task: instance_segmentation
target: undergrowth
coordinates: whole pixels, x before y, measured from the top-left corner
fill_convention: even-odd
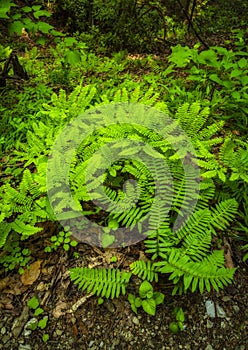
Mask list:
[[[147,112],[151,107],[171,118],[160,131],[170,128],[169,140],[165,139],[146,124],[136,125],[125,123],[107,126],[89,135],[79,146],[70,166],[70,186],[78,211],[105,228],[102,237],[90,237],[106,249],[119,242],[115,233],[119,228],[136,229],[142,236],[145,246],[144,259],[134,262],[126,269],[92,269],[86,266],[71,269],[71,278],[82,290],[99,296],[113,298],[125,293],[133,275],[137,275],[141,281],[146,281],[147,291],[138,297],[129,297],[134,310],[141,306],[151,315],[163,298],[147,284],[156,284],[165,274],[174,285],[173,294],[191,291],[218,290],[232,282],[235,268],[225,268],[224,251],[214,246],[214,238],[232,237],[228,227],[237,218],[236,236],[244,242],[243,251],[247,249],[248,148],[247,137],[247,82],[248,62],[245,41],[240,44],[240,33],[236,35],[237,49],[229,50],[222,47],[213,47],[201,52],[198,45],[191,48],[179,45],[174,47],[166,62],[155,58],[151,55],[134,57],[123,51],[108,57],[101,57],[89,51],[86,44],[72,37],[63,38],[45,51],[34,46],[19,59],[29,75],[29,81],[24,83],[10,79],[1,91],[0,109],[2,114],[0,125],[2,131],[1,140],[0,235],[0,261],[6,270],[25,267],[31,258],[30,251],[21,245],[31,237],[42,232],[47,221],[57,224],[58,216],[62,221],[71,219],[63,193],[55,184],[52,195],[49,191],[46,180],[50,152],[57,137],[66,125],[82,113],[91,113],[92,122],[107,123],[109,116],[99,113],[104,106],[137,103]],[[133,147],[125,153],[122,148],[122,159],[112,163],[106,170],[100,156],[95,154],[102,147],[116,139],[130,139],[146,143],[146,148]],[[188,160],[187,148],[175,151],[173,145],[178,143],[177,124],[182,128],[194,147],[195,153],[190,164]],[[70,242],[69,233],[59,230],[46,249],[47,253],[63,246],[66,251],[77,244]],[[102,210],[92,202],[99,199],[99,185],[104,187],[105,193],[109,200],[107,210]],[[181,227],[173,228],[178,217],[184,218],[194,200],[196,203],[189,218]],[[0,46],[2,67],[12,49]],[[152,166],[148,169],[137,157],[143,153],[151,159]],[[199,191],[195,191],[194,170],[199,168]],[[160,180],[161,190],[156,199],[156,178]],[[87,232],[79,226],[83,242],[87,241]],[[166,163],[170,174],[170,180],[160,162]],[[115,213],[110,205],[119,205],[122,210]],[[87,180],[87,169],[88,165],[93,176]],[[58,158],[58,175],[63,161]],[[173,182],[173,190],[168,184],[168,179]],[[192,190],[187,198],[187,185]],[[185,175],[186,164],[189,177]],[[129,206],[131,199],[135,205]]]

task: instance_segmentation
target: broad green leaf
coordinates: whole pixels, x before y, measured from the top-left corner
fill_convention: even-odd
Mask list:
[[[140,286],[139,290],[139,294],[141,298],[147,298],[147,297],[151,298],[153,294],[153,288],[151,284],[147,281],[143,281],[141,285]]]
[[[37,297],[35,296],[33,296],[27,303],[28,307],[32,309],[37,309],[39,305],[39,301]]]
[[[46,316],[38,322],[38,327],[41,329],[45,329],[47,325],[48,317],[49,316]]]
[[[49,24],[45,22],[39,21],[37,24],[37,29],[41,31],[42,33],[47,34],[48,34],[50,30],[54,28],[54,27]]]
[[[66,52],[65,59],[65,63],[72,65],[70,66],[75,66],[81,62],[81,56],[77,51],[69,50]]]
[[[9,33],[12,34],[17,33],[15,34],[21,35],[22,33],[22,29],[24,28],[24,24],[20,21],[15,21],[12,23],[10,23],[9,28]]]
[[[155,316],[156,310],[156,303],[154,299],[152,298],[148,299],[144,299],[142,302],[142,306],[145,312],[149,314],[150,315]]]

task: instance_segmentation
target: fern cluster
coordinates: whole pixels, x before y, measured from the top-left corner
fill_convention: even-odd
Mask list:
[[[131,273],[139,277],[144,280],[157,282],[160,274],[166,274],[174,284],[173,295],[177,293],[181,294],[190,290],[193,292],[198,290],[202,293],[205,290],[210,291],[212,287],[217,291],[232,282],[235,268],[229,269],[224,267],[224,250],[211,250],[212,240],[212,234],[215,234],[216,228],[225,230],[237,211],[237,202],[231,199],[222,202],[211,210],[207,208],[196,210],[188,221],[185,226],[174,233],[170,227],[170,221],[169,216],[163,227],[156,231],[145,240],[146,252],[148,256],[151,255],[151,260],[140,260],[136,261],[130,265],[130,271],[124,271],[129,280]],[[82,269],[78,268],[71,270],[71,279],[82,289],[95,294],[108,297],[119,297],[120,286],[116,290],[116,273],[118,277],[117,281],[121,284],[120,274],[120,270],[92,269],[86,267]],[[123,294],[126,292],[123,287]]]
[[[237,212],[237,202],[232,199],[221,201],[213,208],[209,209],[209,205],[216,197],[216,177],[221,181],[227,181],[227,175],[232,180],[236,176],[243,181],[247,180],[243,169],[238,169],[241,163],[246,167],[245,144],[240,144],[238,150],[231,141],[231,137],[225,141],[219,133],[224,123],[209,123],[209,109],[201,107],[200,103],[196,102],[190,105],[186,103],[179,107],[174,119],[164,121],[167,139],[147,125],[144,112],[144,124],[133,124],[125,123],[105,126],[110,116],[91,111],[92,122],[101,120],[102,126],[83,140],[71,162],[70,173],[70,185],[78,211],[86,215],[93,214],[101,225],[109,226],[114,223],[119,227],[136,228],[145,238],[146,252],[152,256],[148,263],[138,262],[129,267],[132,273],[150,281],[157,280],[159,274],[168,274],[175,285],[174,293],[200,289],[221,288],[231,281],[234,270],[225,270],[223,252],[211,252],[211,237],[219,230],[224,230]],[[37,169],[33,174],[27,168],[24,172],[19,187],[15,188],[8,184],[1,186],[1,209],[0,224],[1,234],[0,247],[3,247],[10,232],[14,231],[24,239],[42,230],[36,224],[48,219],[56,220],[51,210],[46,192],[46,167],[51,146],[64,125],[81,112],[94,106],[95,88],[79,86],[68,98],[62,90],[58,95],[54,94],[50,104],[46,104],[40,112],[44,119],[37,125],[33,125],[34,133],[28,132],[26,146],[16,151],[16,156],[21,157],[26,167],[32,165]],[[114,297],[124,290],[129,278],[122,281],[122,274],[118,272],[90,272],[85,269],[74,271],[73,280],[77,281],[82,288],[92,292]],[[131,94],[124,89],[117,91],[113,99],[102,95],[100,105],[123,102],[129,102],[156,107],[156,109],[170,115],[170,111],[166,104],[158,101],[158,95],[151,89],[144,94],[137,88]],[[116,143],[116,153],[122,158],[106,167],[97,151],[116,139],[122,140],[121,147]],[[53,198],[57,214],[65,215],[66,205],[63,192],[55,182]],[[191,141],[196,153],[189,158],[184,136],[178,134],[178,122]],[[92,200],[99,200],[99,188],[103,185],[107,200],[99,202],[105,206],[105,214],[92,204]],[[133,141],[133,148],[125,151],[125,139]],[[150,159],[148,166],[142,163],[143,158]],[[200,167],[199,178],[195,179],[197,166]],[[235,160],[235,152],[239,152],[240,160]],[[87,177],[87,169],[92,176]],[[142,106],[143,112],[149,110]],[[54,168],[59,171],[60,164]],[[108,151],[106,147],[106,157],[108,159]],[[102,277],[105,283],[100,283]],[[214,152],[217,148],[220,152]],[[70,213],[66,213],[69,219]]]
[[[238,211],[238,205],[235,199],[226,199],[209,208],[209,203],[214,203],[216,196],[216,180],[224,182],[234,169],[233,165],[224,163],[224,156],[213,150],[221,148],[224,155],[229,156],[225,150],[226,142],[220,134],[224,122],[208,123],[209,113],[209,108],[202,109],[200,103],[196,102],[191,105],[186,103],[179,107],[175,117],[190,138],[196,152],[193,163],[200,167],[201,180],[198,193],[196,189],[194,166],[187,159],[187,153],[183,147],[176,152],[172,145],[178,144],[178,134],[174,133],[176,126],[173,122],[166,126],[172,132],[166,141],[158,134],[142,126],[124,124],[115,126],[111,126],[92,135],[80,145],[78,152],[72,163],[71,172],[71,184],[78,207],[83,210],[85,201],[90,205],[90,199],[99,199],[99,185],[104,184],[106,196],[114,203],[107,206],[107,222],[116,221],[120,227],[129,227],[134,228],[136,224],[141,231],[146,228],[146,237],[145,242],[147,257],[152,257],[146,261],[137,261],[130,265],[130,271],[146,281],[157,281],[160,274],[166,274],[175,286],[172,294],[200,290],[201,293],[212,288],[218,290],[231,283],[235,269],[225,269],[224,264],[224,252],[220,250],[212,250],[212,236],[226,229]],[[152,157],[153,161],[148,168],[136,159],[115,162],[107,171],[98,173],[99,168],[105,169],[100,157],[94,157],[95,163],[90,163],[90,159],[106,142],[110,142],[116,138],[123,139],[127,136],[132,139],[144,141],[160,154],[162,160],[167,164],[173,184],[173,188],[169,186],[170,180],[164,173],[163,162],[147,147],[137,147],[131,150],[131,154],[135,157],[143,152]],[[90,269],[85,268],[83,274],[78,270],[73,270],[73,280],[77,279],[78,284],[83,281],[80,287],[87,290],[84,274],[89,275],[91,279],[91,285],[95,287],[98,279]],[[160,184],[162,192],[158,202],[155,201],[155,189],[157,184],[153,177],[165,179]],[[175,229],[175,223],[178,217],[184,220],[192,203],[196,206],[191,216]],[[133,186],[130,180],[123,191],[123,181],[129,178],[134,179],[139,183],[137,187]],[[168,109],[165,104],[154,101],[154,106],[169,113]],[[136,196],[138,187],[139,200],[132,207],[128,208],[127,196],[131,203]],[[122,212],[113,212],[116,201],[121,206]],[[111,278],[105,278],[105,285],[114,286]],[[90,172],[93,176],[87,179],[86,174],[86,167],[90,167]],[[152,214],[148,223],[143,220],[152,210]],[[119,153],[124,157],[130,155],[130,149],[125,154],[125,150]],[[186,194],[186,180],[188,186],[191,190]],[[90,290],[96,293],[97,289],[91,286]],[[185,176],[185,165],[187,169],[187,180]],[[123,101],[120,95],[117,101]],[[123,100],[127,99],[124,92]],[[193,202],[197,198],[197,203]],[[90,188],[90,197],[88,192]]]

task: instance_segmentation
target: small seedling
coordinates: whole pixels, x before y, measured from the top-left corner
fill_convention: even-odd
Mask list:
[[[50,240],[52,244],[49,246],[45,248],[45,252],[52,252],[53,250],[57,250],[62,244],[64,250],[67,251],[71,248],[69,247],[73,247],[77,246],[78,242],[70,239],[71,233],[72,232],[68,232],[60,231],[58,235],[56,236],[52,236]]]
[[[184,315],[183,309],[178,307],[175,307],[173,311],[173,313],[176,319],[176,321],[174,321],[170,322],[169,327],[170,331],[174,334],[177,334],[179,330],[183,330],[185,326],[184,325],[185,316]]]
[[[152,285],[147,281],[143,281],[139,289],[139,297],[135,297],[132,293],[128,295],[128,300],[130,303],[132,309],[137,315],[137,308],[141,307],[142,306],[144,311],[150,315],[154,316],[156,312],[156,306],[164,302],[164,296],[162,293],[158,292],[154,292],[153,289]]]
[[[27,303],[28,307],[33,310],[34,316],[38,317],[38,316],[44,312],[44,310],[43,309],[39,307],[39,301],[37,297],[35,296],[33,296]],[[38,321],[38,319],[34,319],[34,320],[31,324],[30,322],[29,328],[33,331],[39,328],[42,330],[46,328],[48,319],[48,316],[44,316],[43,318]],[[42,338],[44,342],[48,341],[49,337],[49,335],[44,333]]]
[[[100,305],[104,303],[104,299],[100,297],[99,299],[98,297],[98,305]]]
[[[43,334],[42,338],[43,342],[47,342],[49,340],[49,336],[46,332],[45,334]]]
[[[111,264],[112,263],[118,262],[116,261],[118,260],[116,256],[112,256],[110,260]]]

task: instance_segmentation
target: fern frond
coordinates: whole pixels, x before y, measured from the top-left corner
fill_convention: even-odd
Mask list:
[[[227,269],[223,267],[218,268],[217,264],[213,264],[216,257],[213,255],[208,262],[206,260],[199,262],[192,262],[188,256],[181,256],[181,252],[176,249],[172,249],[168,260],[160,262],[153,264],[158,267],[157,271],[163,273],[169,273],[170,275],[169,279],[173,281],[177,285],[174,289],[173,295],[177,291],[180,285],[178,280],[183,280],[183,287],[185,292],[190,288],[193,293],[198,287],[202,294],[205,288],[208,291],[210,291],[212,286],[216,291],[231,283],[235,269]]]
[[[22,235],[22,239],[25,239],[30,236],[34,234],[43,230],[44,229],[40,227],[36,227],[29,224],[25,224],[24,222],[19,219],[17,219],[11,224],[11,228]]]
[[[118,298],[122,292],[123,296],[126,292],[126,287],[128,283],[131,276],[131,272],[127,272],[113,269],[108,269],[101,268],[101,269],[82,267],[84,268],[74,268],[70,269],[70,277],[72,281],[76,284],[78,284],[78,288],[84,290],[88,293],[96,294],[98,296],[109,298]]]
[[[150,281],[151,283],[154,279],[157,283],[158,281],[158,275],[153,264],[148,260],[146,263],[144,260],[141,260],[137,261],[133,262],[135,263],[130,264],[130,268],[133,274],[137,275],[144,280]]]
[[[214,227],[220,230],[224,230],[230,223],[238,212],[238,204],[235,199],[228,199],[226,200],[221,202],[216,205],[216,207],[211,209],[211,221],[210,221],[212,228],[214,234],[215,232]]]
[[[5,244],[8,236],[11,230],[11,224],[6,222],[0,222],[0,248],[4,247]]]

